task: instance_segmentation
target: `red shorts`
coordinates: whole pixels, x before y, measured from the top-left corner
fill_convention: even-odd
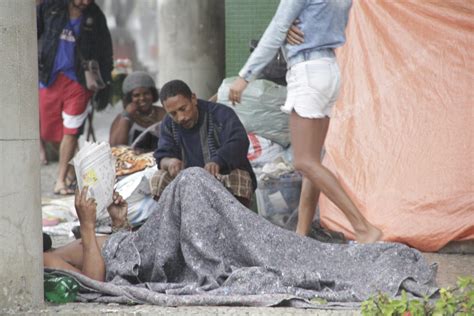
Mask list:
[[[51,86],[39,89],[40,126],[40,131],[41,139],[45,141],[60,142],[64,134],[73,135],[77,135],[87,116],[87,105],[93,93],[83,87],[77,82],[70,79],[61,72]]]

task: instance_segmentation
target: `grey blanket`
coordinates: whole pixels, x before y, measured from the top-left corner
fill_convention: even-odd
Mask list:
[[[140,229],[134,233],[125,232],[113,234],[106,243],[102,251],[106,265],[106,283],[94,281],[78,274],[71,273],[82,284],[81,299],[101,302],[142,303],[157,304],[166,306],[189,305],[234,305],[267,306],[291,302],[292,307],[316,297],[332,302],[359,302],[380,291],[396,296],[401,288],[417,296],[430,295],[436,291],[435,283],[436,265],[429,266],[419,251],[398,243],[354,244],[334,244],[322,243],[275,226],[244,207],[220,184],[201,168],[189,168],[181,173],[164,192],[157,204],[157,209]]]

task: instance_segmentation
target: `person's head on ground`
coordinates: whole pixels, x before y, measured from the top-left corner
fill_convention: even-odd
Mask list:
[[[195,126],[198,121],[199,115],[197,104],[197,98],[186,83],[180,80],[173,80],[166,83],[162,88],[160,92],[160,100],[164,108],[173,120],[175,122],[184,128],[189,129]]]
[[[158,91],[156,87],[155,83],[153,79],[148,73],[140,71],[136,71],[127,76],[124,81],[122,85],[122,91],[124,95],[124,107],[130,103],[135,103],[138,111],[144,114],[148,114],[151,110],[154,102],[158,101]]]
[[[71,4],[73,8],[78,10],[83,11],[89,7],[93,2],[94,4],[94,0],[70,0],[70,4]]]

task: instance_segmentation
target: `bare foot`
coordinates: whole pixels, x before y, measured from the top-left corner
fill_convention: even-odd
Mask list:
[[[128,228],[129,224],[127,216],[128,210],[128,204],[126,200],[121,197],[119,193],[114,191],[113,196],[113,201],[111,205],[107,209],[108,212],[112,220],[112,227],[117,228]]]
[[[376,227],[369,223],[367,223],[367,228],[363,230],[357,231],[358,230],[355,231],[356,239],[358,243],[374,243],[382,239],[383,235],[382,231],[380,230]]]
[[[53,192],[54,194],[59,195],[70,195],[74,194],[74,190],[73,190],[67,186],[64,182],[56,182]]]

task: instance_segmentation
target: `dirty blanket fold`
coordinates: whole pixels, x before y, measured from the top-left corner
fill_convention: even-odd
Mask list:
[[[189,168],[182,172],[167,188],[161,197],[156,210],[138,231],[116,233],[109,238],[102,251],[107,268],[106,283],[94,281],[75,273],[70,273],[83,285],[79,299],[99,302],[144,303],[168,306],[191,305],[231,305],[268,306],[297,301],[301,302],[316,297],[332,302],[360,302],[380,290],[394,296],[402,289],[418,296],[434,294],[435,290],[436,265],[429,265],[418,251],[401,244],[394,243],[358,244],[329,244],[298,236],[294,233],[275,226],[243,206],[202,168]]]

